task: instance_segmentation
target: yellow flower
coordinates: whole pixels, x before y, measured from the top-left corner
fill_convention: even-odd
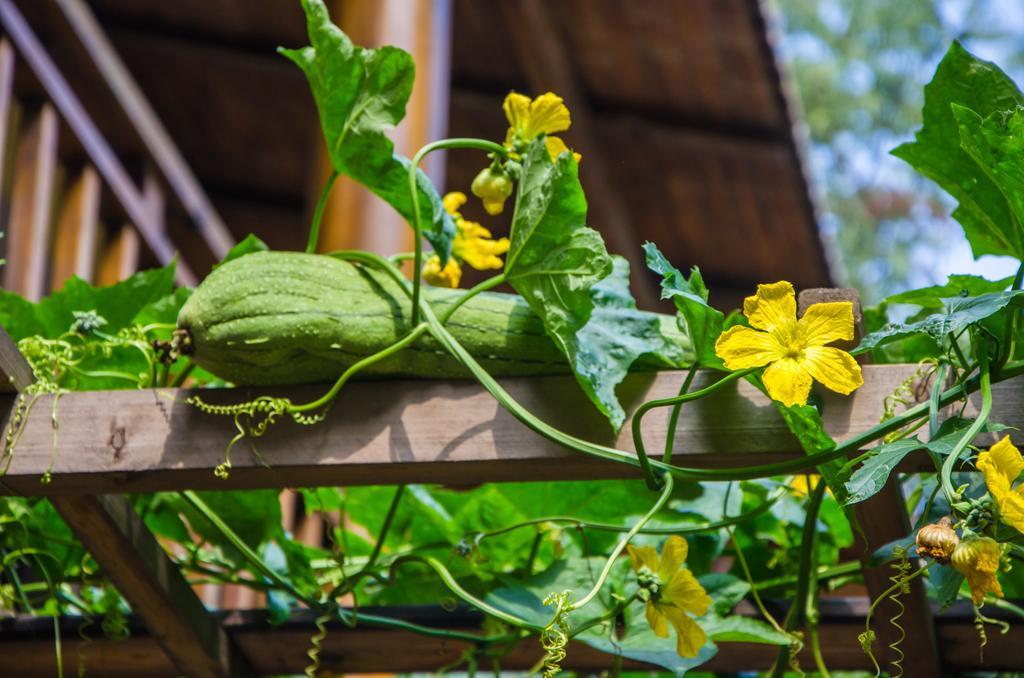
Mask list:
[[[767,366],[763,374],[763,381],[770,397],[788,406],[806,404],[812,381],[817,380],[833,391],[847,395],[863,384],[860,367],[849,353],[826,345],[834,341],[852,339],[854,331],[852,304],[848,302],[817,303],[809,307],[802,318],[796,319],[796,299],[793,287],[789,282],[781,281],[773,284],[759,285],[756,295],[745,298],[743,311],[752,327],[736,326],[723,333],[716,342],[715,349],[729,370],[735,370]]]
[[[1013,488],[1012,484],[1024,469],[1024,459],[1019,451],[1010,440],[1009,436],[1005,436],[989,449],[979,454],[977,465],[984,475],[986,484],[999,509],[1000,516],[1005,523],[1024,533],[1024,485]]]
[[[500,269],[504,266],[500,256],[508,251],[510,243],[507,238],[493,239],[490,231],[478,223],[464,219],[458,210],[468,199],[462,192],[452,192],[445,195],[442,201],[445,208],[455,220],[457,230],[452,246],[452,250],[454,257],[478,270]],[[457,286],[458,278],[456,276],[456,284],[451,287]]]
[[[641,586],[642,596],[646,598],[646,618],[656,636],[664,638],[669,637],[668,626],[670,622],[675,629],[677,637],[677,653],[683,657],[695,657],[706,642],[707,636],[701,627],[687,615],[687,611],[697,616],[705,614],[712,604],[712,600],[691,572],[683,567],[688,553],[688,543],[681,537],[672,535],[663,546],[661,557],[653,547],[626,547]]]
[[[547,135],[546,142],[548,152],[553,162],[563,152],[569,150],[561,139],[550,134],[568,130],[571,124],[570,114],[561,97],[549,92],[542,95],[533,100],[521,94],[512,92],[505,99],[503,107],[509,126],[504,145],[510,149],[528,142],[543,133]],[[577,163],[580,159],[579,154],[574,153]]]
[[[443,269],[440,265],[440,258],[436,255],[432,255],[426,262],[423,267],[422,276],[429,284],[440,287],[445,287],[454,288],[458,287],[461,277],[461,266],[454,257],[450,257]]]
[[[999,597],[1004,596],[997,576],[1002,550],[996,541],[988,537],[974,537],[958,544],[953,551],[951,561],[954,568],[965,576],[970,588],[973,602],[977,606],[982,604],[987,594],[992,593]]]

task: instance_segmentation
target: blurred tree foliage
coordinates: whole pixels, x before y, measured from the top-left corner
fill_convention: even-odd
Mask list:
[[[959,226],[948,217],[952,204],[939,189],[888,152],[900,142],[908,139],[920,123],[923,87],[952,40],[960,39],[970,49],[996,62],[1019,79],[1023,13],[1018,0],[775,0],[782,36],[782,55],[798,88],[810,139],[811,170],[820,193],[822,231],[831,251],[833,272],[838,281],[858,287],[869,303],[908,287],[924,285],[943,279],[949,268],[969,263],[969,252]],[[998,263],[988,262],[973,270],[993,277],[1003,272]]]

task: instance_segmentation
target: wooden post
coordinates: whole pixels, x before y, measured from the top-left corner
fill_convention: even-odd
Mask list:
[[[872,600],[878,597],[892,585],[890,578],[894,572],[888,564],[875,567],[867,566],[872,554],[879,548],[908,534],[911,528],[898,475],[893,473],[881,491],[866,501],[855,504],[854,513],[864,534],[855,544],[861,555],[865,585]],[[907,633],[899,646],[906,655],[903,666],[914,675],[941,675],[933,615],[921,579],[917,578],[911,584],[910,594],[900,595],[905,611],[899,622]],[[854,340],[845,344],[837,343],[838,347],[849,350],[858,344],[864,332],[863,319],[858,292],[853,289],[816,288],[801,291],[799,298],[799,315],[803,314],[809,306],[815,303],[835,301],[850,301],[853,305],[856,330]],[[874,627],[877,637],[873,650],[880,663],[898,658],[887,647],[898,638],[899,633],[887,620],[899,612],[898,607],[886,599],[876,610]],[[860,357],[860,363],[868,362],[868,355]],[[912,563],[917,561],[911,553]]]
[[[96,263],[101,191],[99,176],[91,165],[87,165],[71,185],[60,208],[56,226],[52,266],[50,274],[51,289],[59,290],[65,280],[74,274],[88,282],[93,282]]]

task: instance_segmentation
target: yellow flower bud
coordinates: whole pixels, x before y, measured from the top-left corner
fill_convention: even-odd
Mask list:
[[[937,562],[944,565],[949,563],[955,548],[959,543],[959,538],[952,526],[952,520],[948,517],[943,517],[938,523],[927,525],[919,530],[916,537],[917,552],[920,556],[933,558]]]
[[[952,566],[967,579],[975,605],[981,605],[989,592],[999,597],[1004,596],[997,576],[1002,550],[996,541],[988,537],[973,537],[961,542],[955,547],[951,559]]]
[[[479,173],[471,184],[471,190],[473,194],[481,199],[487,213],[493,216],[502,213],[506,199],[510,196],[513,190],[513,183],[510,177],[503,171],[492,166],[488,166]]]

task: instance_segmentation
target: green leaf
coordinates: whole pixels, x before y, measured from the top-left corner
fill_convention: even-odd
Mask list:
[[[221,261],[214,265],[212,270],[216,270],[221,265],[245,255],[257,252],[269,251],[267,244],[255,235],[251,233],[229,250],[229,251]]]
[[[957,297],[943,300],[946,305],[945,311],[933,314],[915,322],[907,323],[890,323],[864,337],[854,353],[859,353],[877,348],[888,343],[916,335],[926,335],[938,342],[944,342],[950,333],[957,335],[970,325],[986,319],[1000,312],[1009,306],[1019,307],[1024,304],[1022,297],[1024,291],[1015,291],[995,292],[974,297]]]
[[[889,304],[912,304],[929,309],[944,309],[946,299],[957,297],[972,297],[1006,290],[1013,281],[1013,276],[991,282],[982,276],[954,274],[949,276],[947,283],[943,285],[935,285],[913,290],[906,291],[889,297],[882,303]]]
[[[42,300],[36,306],[35,315],[41,327],[43,337],[56,338],[68,331],[75,319],[74,311],[94,311],[108,322],[103,328],[104,332],[113,333],[131,324],[138,313],[147,306],[171,294],[173,290],[175,265],[172,263],[165,267],[138,272],[125,280],[107,287],[95,287],[76,276],[68,279],[61,290]]]
[[[1019,106],[1013,110],[996,111],[984,118],[969,108],[953,103],[952,110],[959,127],[962,148],[976,163],[1002,195],[1007,206],[1011,220],[1003,229],[1013,235],[1016,248],[1013,252],[1019,257],[1024,245],[1024,155],[1024,109]]]
[[[939,612],[944,611],[956,601],[958,593],[964,580],[964,576],[950,566],[939,566],[931,569],[926,579],[926,591],[938,602]]]
[[[683,367],[688,356],[681,346],[663,335],[661,331],[661,321],[657,315],[638,310],[629,289],[629,264],[623,257],[613,256],[613,272],[591,288],[590,294],[594,307],[586,325],[578,331],[569,344],[569,357],[578,381],[588,396],[609,419],[617,432],[625,419],[625,413],[616,396],[615,390],[628,373],[630,366],[642,355],[656,356],[668,367]]]
[[[703,280],[698,267],[693,266],[689,280],[678,269],[671,265],[654,243],[647,242],[643,246],[646,256],[646,262],[649,269],[663,276],[661,284],[663,299],[672,299],[675,304],[692,344],[697,361],[704,367],[724,370],[724,365],[715,351],[715,343],[723,329],[724,316],[722,312],[708,305],[709,292]]]
[[[651,327],[654,317],[639,315],[628,291],[628,267],[612,262],[597,231],[587,227],[587,202],[580,183],[577,162],[566,152],[552,162],[542,135],[531,141],[524,157],[512,224],[509,253],[505,265],[505,278],[540,317],[548,334],[567,357],[580,384],[599,410],[606,415],[615,429],[621,426],[626,416],[614,395],[614,387],[641,353],[653,351]],[[627,335],[612,339],[611,334],[630,331],[621,325],[616,331],[611,316],[624,310],[631,320],[638,319],[647,335],[638,337]],[[597,313],[597,324],[579,336],[590,321],[598,304],[608,312]],[[594,287],[610,275],[612,279],[600,287]],[[588,336],[595,346],[585,345]]]
[[[995,65],[977,58],[965,50],[958,42],[954,42],[939,65],[931,82],[926,86],[922,128],[916,133],[914,141],[903,144],[891,152],[938,184],[960,202],[953,215],[962,225],[976,257],[986,254],[1006,254],[1021,258],[1024,254],[1019,224],[1014,219],[1012,210],[1000,188],[961,146],[961,130],[952,108],[953,104],[965,107],[986,118],[997,111],[1015,110],[1024,103],[1024,97],[1013,81]]]
[[[798,440],[807,455],[811,455],[832,450],[836,444],[833,438],[825,431],[823,419],[817,408],[810,405],[788,407],[776,401],[776,406],[790,430]],[[845,502],[845,494],[843,462],[839,460],[834,460],[816,467],[839,503]]]
[[[394,144],[385,134],[404,118],[414,79],[414,66],[411,56],[403,50],[390,46],[368,49],[357,46],[332,22],[322,0],[302,0],[311,45],[300,49],[279,48],[279,52],[299,66],[306,75],[315,100],[330,159],[336,170],[362,184],[397,210],[412,225],[413,209],[408,180],[409,160],[394,153]],[[424,172],[417,170],[417,178],[419,211],[424,235],[444,262],[448,257],[455,231],[454,222],[447,213],[435,188]]]
[[[898,440],[880,447],[874,455],[868,458],[860,467],[855,470],[845,485],[848,494],[844,503],[848,505],[863,501],[873,496],[880,491],[887,481],[890,474],[903,459],[912,452],[923,448],[923,443],[916,438]]]

